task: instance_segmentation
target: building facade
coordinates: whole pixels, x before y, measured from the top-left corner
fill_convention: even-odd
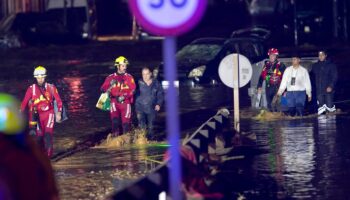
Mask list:
[[[45,10],[45,8],[47,0],[0,0],[0,20],[12,14],[24,12],[41,12]]]

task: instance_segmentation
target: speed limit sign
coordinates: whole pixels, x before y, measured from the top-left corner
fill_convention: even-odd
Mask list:
[[[198,23],[204,13],[206,7],[207,1],[205,0],[129,0],[129,6],[132,12],[135,16],[140,25],[146,30],[154,34],[168,36],[176,36],[188,31]]]

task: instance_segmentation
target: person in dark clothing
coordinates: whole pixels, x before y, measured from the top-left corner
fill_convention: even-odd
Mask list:
[[[335,112],[336,110],[333,100],[334,93],[334,89],[337,79],[338,74],[336,65],[327,59],[327,55],[326,51],[319,51],[318,55],[319,61],[312,66],[312,72],[314,76],[315,80],[317,98],[318,102],[318,113],[319,115],[323,114],[328,111],[329,112]]]
[[[146,67],[142,69],[142,78],[138,82],[138,86],[136,96],[135,110],[136,110],[138,122],[138,126],[143,129],[147,129],[147,138],[154,136],[153,129],[154,122],[155,120],[156,114],[160,109],[164,99],[163,90],[161,84],[157,80],[152,78],[152,74],[149,68]]]
[[[270,48],[268,52],[269,60],[265,62],[265,64],[261,73],[258,84],[258,93],[262,93],[262,89],[263,81],[265,81],[265,89],[267,104],[269,111],[275,112],[279,110],[277,110],[277,105],[274,105],[278,102],[273,102],[273,100],[279,88],[282,78],[284,72],[286,68],[284,64],[280,62],[277,58],[279,54],[278,50],[274,48]]]

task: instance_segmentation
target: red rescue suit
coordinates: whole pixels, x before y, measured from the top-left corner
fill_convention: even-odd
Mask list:
[[[57,90],[55,86],[51,84],[45,83],[43,87],[40,87],[36,84],[31,85],[27,90],[24,98],[21,104],[21,110],[23,113],[28,104],[29,110],[29,121],[32,122],[33,120],[34,113],[38,113],[38,123],[36,127],[36,135],[39,142],[43,142],[47,153],[50,158],[53,153],[52,135],[53,133],[55,121],[55,117],[53,101],[56,100],[58,109],[58,112],[62,112],[62,102]],[[34,124],[28,124],[31,126]]]
[[[112,123],[112,133],[116,136],[122,132],[124,133],[130,130],[131,112],[131,103],[133,103],[134,93],[136,86],[133,78],[131,74],[126,73],[122,74],[114,73],[107,77],[101,87],[101,91],[105,92],[109,92],[111,100],[110,109],[110,116]],[[119,120],[121,119],[122,125],[122,131],[120,131]]]

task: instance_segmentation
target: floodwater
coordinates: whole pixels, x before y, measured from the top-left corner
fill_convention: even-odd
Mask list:
[[[258,112],[247,108],[250,104],[244,87],[241,93],[241,131],[256,133],[257,137],[258,151],[241,163],[225,163],[222,169],[216,178],[217,190],[225,194],[225,199],[235,199],[235,194],[239,193],[249,199],[350,199],[348,193],[348,187],[350,180],[350,137],[347,130],[350,123],[348,89],[347,76],[343,72],[336,97],[337,106],[343,110],[341,114],[299,119],[284,119],[269,121],[252,119],[252,113]],[[162,161],[162,156],[167,149],[166,145],[155,143],[142,146],[127,146],[120,148],[102,148],[98,144],[108,136],[110,125],[108,113],[96,109],[95,105],[99,96],[99,88],[106,76],[113,71],[110,67],[111,63],[98,63],[72,59],[49,66],[49,81],[56,85],[69,111],[69,120],[55,127],[55,153],[52,161],[60,191],[61,199],[104,199],[114,191],[122,188],[148,173]],[[179,87],[181,135],[182,137],[196,129],[221,107],[227,107],[232,108],[232,90],[222,85],[212,86]],[[7,70],[1,74],[0,91],[11,93],[22,100],[26,89],[32,82],[32,69],[22,65],[17,72],[13,70]],[[159,114],[156,124],[157,139],[164,141],[165,137],[165,113],[163,109]],[[129,68],[130,73],[139,78],[140,68]],[[239,170],[238,176],[232,165]],[[136,63],[142,63],[139,59]]]
[[[350,183],[350,153],[348,129],[347,125],[350,121],[348,114],[341,114],[339,115],[330,115],[311,118],[268,122],[258,122],[252,121],[247,124],[251,131],[257,133],[258,145],[264,145],[268,152],[255,157],[252,166],[256,174],[256,180],[265,180],[256,184],[268,183],[265,186],[259,185],[260,191],[256,190],[255,199],[265,199],[262,197],[268,197],[268,199],[349,199],[348,186]],[[265,191],[261,190],[263,186]]]

